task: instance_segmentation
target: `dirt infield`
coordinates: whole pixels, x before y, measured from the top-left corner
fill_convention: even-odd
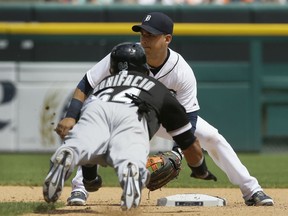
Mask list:
[[[148,190],[143,190],[142,199],[140,207],[128,212],[122,212],[120,208],[119,203],[121,193],[121,189],[116,187],[112,188],[104,187],[97,192],[91,193],[86,206],[74,207],[67,206],[49,213],[49,215],[57,216],[64,215],[74,216],[79,215],[88,216],[95,215],[100,216],[104,215],[115,216],[128,216],[137,215],[149,216],[153,215],[160,216],[178,216],[182,215],[209,216],[253,216],[257,215],[266,216],[288,216],[288,189],[264,189],[268,194],[273,197],[275,204],[273,207],[247,207],[244,203],[239,189],[210,189],[176,188],[164,188],[161,190],[155,191],[148,194]],[[223,207],[170,207],[156,206],[157,199],[159,198],[182,193],[199,193],[222,197],[227,200],[227,206]],[[28,187],[6,186],[0,186],[0,202],[15,202],[19,201],[28,202],[44,202],[42,196],[42,187]],[[70,187],[65,187],[59,200],[65,202],[71,191]],[[31,215],[44,215],[43,214],[28,214]]]

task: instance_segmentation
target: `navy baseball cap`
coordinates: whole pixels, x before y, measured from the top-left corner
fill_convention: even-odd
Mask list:
[[[147,14],[142,21],[142,24],[140,25],[134,25],[131,29],[135,32],[140,32],[142,28],[143,29],[148,32],[154,35],[169,34],[171,34],[172,36],[173,30],[173,24],[174,26],[172,19],[165,14],[161,12],[152,12],[148,14]]]

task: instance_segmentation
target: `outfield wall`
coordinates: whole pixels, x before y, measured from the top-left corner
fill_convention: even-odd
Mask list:
[[[0,110],[0,141],[0,151],[48,151],[54,149],[59,145],[60,141],[54,130],[55,126],[59,121],[63,114],[75,87],[84,74],[92,65],[88,63],[79,64],[73,63],[66,64],[60,63],[27,63],[1,62],[0,67],[1,101]]]
[[[64,115],[74,90],[76,86],[87,70],[91,68],[96,63],[89,63],[85,62],[81,63],[49,62],[36,63],[32,62],[23,62],[19,63],[13,62],[0,62],[0,152],[49,152],[53,151],[60,145],[61,141],[54,130],[57,124]],[[171,149],[172,145],[171,141],[167,141],[160,138],[157,138],[152,141],[151,151],[166,150]]]
[[[257,65],[250,65],[246,63],[198,63],[191,64],[198,78],[198,98],[201,106],[200,116],[216,127],[225,137],[236,151],[261,151],[264,137],[273,139],[287,137],[287,117],[288,110],[287,76],[287,67],[282,68],[278,66],[278,70],[274,71],[277,66],[266,67],[263,74],[258,74],[259,70]],[[52,151],[59,145],[60,141],[54,130],[55,126],[63,116],[75,87],[84,74],[94,63],[90,62],[0,62],[0,151],[21,151],[36,152]],[[165,148],[163,140],[160,141],[160,148]]]

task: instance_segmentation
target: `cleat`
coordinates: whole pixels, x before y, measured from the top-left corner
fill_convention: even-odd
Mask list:
[[[87,198],[84,192],[80,191],[73,191],[72,193],[71,191],[71,195],[67,200],[67,205],[70,206],[85,206],[86,204]]]
[[[46,178],[45,179],[43,186],[43,195],[46,202],[48,203],[52,202],[53,203],[57,201],[61,194],[63,186],[64,186],[64,181],[69,177],[68,172],[71,166],[72,162],[73,156],[72,152],[66,150],[62,150],[64,151],[59,152],[54,161],[51,161],[51,165],[50,170]]]
[[[139,180],[139,170],[137,166],[135,164],[129,163],[125,169],[124,169],[122,185],[123,189],[123,192],[121,198],[121,207],[123,211],[125,211],[131,209],[132,207],[136,208],[140,204],[141,198],[141,192]]]
[[[250,199],[244,202],[248,206],[273,206],[274,204],[273,199],[265,194],[263,191],[259,191],[255,193],[254,193]]]

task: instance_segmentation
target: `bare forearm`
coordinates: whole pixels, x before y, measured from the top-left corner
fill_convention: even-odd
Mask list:
[[[88,95],[87,95],[78,88],[76,88],[73,95],[73,98],[78,100],[82,102],[83,102],[87,99]]]
[[[196,139],[195,142],[186,149],[182,151],[187,162],[190,166],[197,166],[199,164],[203,157],[202,149],[201,147],[198,139]]]
[[[186,149],[182,151],[188,164],[192,172],[190,176],[192,177],[201,179],[206,180],[212,180],[217,181],[217,177],[212,174],[208,169],[206,164],[204,155],[203,154],[202,149],[200,145],[199,140],[196,138],[195,142]]]

